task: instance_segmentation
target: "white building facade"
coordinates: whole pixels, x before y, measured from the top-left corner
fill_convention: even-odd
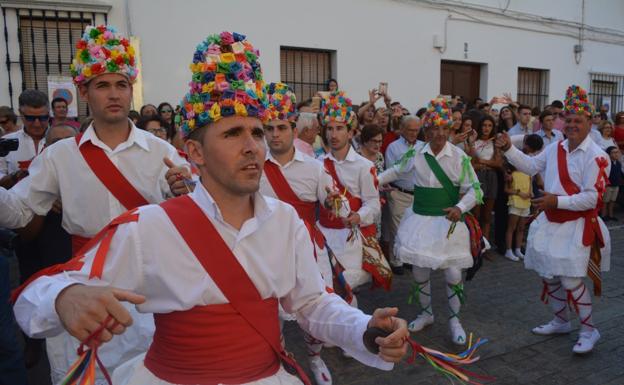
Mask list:
[[[563,99],[566,87],[573,83],[587,88],[596,103],[610,103],[613,111],[624,110],[624,1],[602,0],[439,0],[315,0],[230,0],[221,2],[200,0],[93,0],[89,1],[1,0],[3,41],[0,45],[0,105],[17,106],[17,98],[23,87],[36,87],[45,91],[47,75],[67,74],[73,45],[85,24],[107,22],[133,38],[140,54],[141,78],[135,89],[135,104],[168,102],[177,104],[186,90],[190,75],[188,67],[196,45],[209,34],[228,30],[245,34],[260,52],[266,81],[292,82],[300,100],[321,89],[330,77],[335,78],[356,104],[368,98],[367,91],[382,81],[389,83],[389,94],[413,112],[438,94],[459,94],[468,99],[479,97],[486,100],[504,93],[533,106],[542,106],[556,99]]]

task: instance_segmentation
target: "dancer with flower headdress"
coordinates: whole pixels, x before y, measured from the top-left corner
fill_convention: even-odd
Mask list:
[[[332,209],[321,207],[319,225],[329,245],[345,269],[344,276],[351,287],[355,288],[364,284],[372,279],[373,287],[382,287],[387,290],[391,288],[392,272],[377,241],[375,219],[380,213],[380,199],[375,164],[357,153],[349,143],[354,133],[352,127],[355,117],[351,102],[342,91],[337,91],[322,100],[321,109],[319,114],[324,134],[331,150],[321,158],[327,173],[332,177],[334,186],[339,192],[341,196],[349,201],[350,213],[346,218],[339,215],[342,199],[335,200]],[[352,305],[357,306],[355,299]]]
[[[533,202],[541,212],[530,225],[525,260],[526,268],[535,270],[543,279],[542,301],[550,304],[555,316],[549,323],[533,328],[533,333],[541,335],[566,334],[572,331],[568,308],[572,307],[578,314],[581,323],[579,338],[572,351],[579,354],[591,352],[601,336],[593,323],[592,310],[592,297],[583,280],[588,275],[593,282],[595,296],[601,295],[601,272],[610,269],[610,238],[608,229],[598,214],[602,206],[602,197],[606,187],[611,166],[607,155],[590,137],[591,119],[595,111],[584,88],[572,85],[567,89],[565,103],[565,132],[567,139],[551,144],[535,157],[528,157],[512,146],[508,134],[501,134],[495,144],[505,152],[505,156],[518,170],[531,175],[544,172],[544,194]]]
[[[470,159],[462,150],[448,142],[449,129],[452,124],[450,109],[445,100],[439,98],[431,101],[423,119],[423,125],[427,144],[409,154],[410,158],[393,166],[379,176],[379,183],[386,184],[410,173],[415,181],[413,207],[407,210],[400,223],[395,243],[395,255],[403,262],[413,265],[414,282],[409,300],[420,304],[422,311],[408,326],[410,331],[419,331],[434,322],[431,301],[430,271],[442,268],[445,273],[450,314],[449,324],[452,340],[455,344],[462,345],[466,344],[466,334],[459,320],[460,309],[465,299],[461,270],[473,267],[473,257],[481,252],[481,236],[477,221],[468,214],[476,203],[482,203],[482,193],[475,173],[470,163]]]
[[[87,26],[76,46],[76,54],[71,66],[71,72],[82,99],[87,102],[93,121],[85,132],[73,138],[62,140],[51,146],[34,159],[29,170],[30,176],[8,191],[0,188],[0,227],[23,228],[34,215],[46,215],[58,198],[62,204],[63,228],[72,235],[73,254],[78,256],[83,248],[99,240],[91,240],[103,228],[112,229],[116,224],[107,225],[112,220],[127,211],[149,203],[159,203],[173,195],[166,178],[190,178],[190,166],[178,154],[173,146],[138,128],[128,119],[134,83],[137,76],[134,48],[127,39],[110,26]],[[71,261],[66,264],[49,267],[37,273],[13,293],[14,300],[21,291],[15,306],[16,320],[27,335],[45,339],[53,384],[59,383],[74,361],[80,341],[49,320],[57,318],[53,300],[63,287],[46,275],[56,274],[66,269],[75,269],[80,265]],[[124,304],[136,322],[125,334],[100,350],[101,361],[113,370],[125,361],[147,350],[154,330],[153,316],[138,313],[132,304]],[[93,371],[96,384],[106,384],[104,373]],[[165,165],[166,160],[184,166],[169,168]]]
[[[314,255],[328,291],[334,291],[347,301],[351,302],[353,295],[342,274],[343,268],[327,245],[323,235],[316,225],[316,213],[320,202],[328,208],[335,199],[343,199],[338,215],[346,218],[350,212],[348,201],[342,198],[334,188],[332,178],[324,170],[322,163],[315,159],[304,154],[293,145],[296,134],[294,123],[297,114],[295,93],[284,83],[270,83],[267,90],[269,121],[264,125],[266,141],[269,149],[264,166],[264,172],[260,181],[260,194],[278,199],[293,206],[309,231],[314,249]],[[305,332],[304,338],[307,348],[310,367],[318,385],[330,385],[332,381],[330,372],[320,355],[324,343]]]
[[[313,255],[313,248],[307,228],[290,205],[262,195],[258,191],[265,155],[263,124],[269,121],[268,104],[257,51],[242,34],[224,32],[210,37],[199,44],[193,57],[190,90],[181,101],[182,125],[189,156],[199,169],[201,178],[193,192],[157,205],[143,206],[114,221],[115,226],[105,231],[101,241],[73,260],[64,273],[49,277],[57,289],[44,306],[57,309],[47,320],[49,329],[65,328],[91,349],[81,349],[81,357],[63,383],[74,384],[76,378],[83,378],[79,384],[92,384],[89,377],[95,366],[99,343],[123,333],[133,320],[119,300],[131,300],[140,312],[153,314],[156,327],[152,343],[146,353],[126,362],[113,373],[112,382],[117,385],[214,384],[310,384],[309,380],[293,358],[286,354],[280,342],[278,302],[290,313],[295,313],[302,328],[313,335],[342,347],[361,362],[387,371],[406,354],[408,334],[405,321],[395,317],[398,309],[377,309],[372,317],[348,305],[338,295],[327,293]],[[379,327],[392,334],[376,339],[380,354],[370,353],[363,344],[364,331],[370,327]]]

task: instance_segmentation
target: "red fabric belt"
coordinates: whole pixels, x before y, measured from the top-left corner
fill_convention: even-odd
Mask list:
[[[346,228],[346,227],[341,218],[336,217],[333,212],[321,206],[320,211],[319,223],[325,228],[336,229],[342,229]],[[360,209],[362,205],[362,201],[360,198],[351,196],[348,199],[351,211],[356,212]],[[376,236],[376,228],[375,223],[367,226],[361,226],[360,230],[365,237]]]
[[[215,384],[238,384],[250,382],[271,376],[279,370],[280,362],[277,355],[269,343],[229,304],[198,306],[189,310],[154,315],[156,329],[152,343],[145,357],[145,366],[160,379],[173,383],[210,385]],[[267,312],[273,315],[275,319],[270,321],[277,328],[279,324],[276,298],[269,298],[259,304]]]
[[[550,222],[559,223],[563,223],[583,218],[585,219],[583,233],[583,246],[591,246],[597,240],[600,248],[604,247],[604,241],[598,220],[597,210],[593,209],[584,211],[574,211],[559,209],[550,209],[545,211],[545,215]]]
[[[92,238],[83,237],[78,235],[73,235],[71,236],[72,248],[72,254],[75,255],[89,242]]]

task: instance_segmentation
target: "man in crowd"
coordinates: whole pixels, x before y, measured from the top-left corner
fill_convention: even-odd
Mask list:
[[[17,116],[11,108],[7,106],[0,106],[0,136],[2,136],[14,132],[18,130],[17,121]]]
[[[547,110],[541,112],[539,116],[539,121],[541,125],[541,129],[535,133],[543,138],[544,147],[557,142],[563,140],[563,133],[558,130],[554,130],[554,122],[555,118],[552,112]]]
[[[31,291],[46,289],[50,294],[44,304],[57,308],[47,313],[47,331],[65,328],[79,340],[85,340],[99,329],[97,340],[108,341],[116,334],[126,333],[134,317],[120,303],[126,301],[136,304],[141,312],[154,313],[156,332],[148,353],[129,361],[113,373],[113,383],[126,385],[222,383],[300,384],[299,380],[285,370],[282,364],[297,371],[306,384],[311,384],[291,357],[286,355],[279,341],[278,301],[288,313],[296,313],[299,324],[312,335],[343,347],[357,359],[369,365],[388,370],[406,354],[406,322],[394,317],[398,309],[377,309],[372,318],[349,306],[336,295],[327,293],[313,258],[313,248],[308,230],[291,206],[258,193],[265,154],[263,126],[268,117],[258,53],[242,34],[225,33],[210,36],[198,46],[193,58],[191,88],[183,100],[182,127],[190,157],[200,170],[201,181],[191,194],[156,205],[142,207],[119,218],[109,245],[104,242],[87,249],[76,261],[85,262],[63,274],[39,278],[17,301],[16,312],[24,327],[26,315],[37,317],[42,313],[26,298]],[[388,337],[375,339],[381,348],[378,355],[369,353],[363,345],[363,332],[370,326],[380,327],[392,333]],[[214,81],[219,87],[203,87]]]
[[[563,133],[566,125],[566,120],[563,113],[564,104],[559,100],[554,100],[550,106],[550,110],[553,114],[554,118],[553,129],[559,131]]]
[[[52,100],[51,105],[53,114],[53,118],[50,125],[66,124],[74,128],[75,130],[79,130],[80,126],[78,122],[74,120],[68,119],[68,104],[65,98],[57,97]]]
[[[589,137],[591,118],[594,108],[589,102],[586,91],[576,85],[567,89],[565,109],[566,123],[565,132],[567,139],[560,144],[550,146],[535,157],[527,156],[512,145],[508,136],[504,134],[497,139],[496,145],[505,152],[505,156],[517,169],[530,175],[545,172],[543,195],[533,202],[542,213],[530,225],[525,260],[526,268],[535,270],[544,280],[543,300],[550,303],[555,316],[550,322],[533,329],[533,333],[543,335],[565,334],[571,332],[572,328],[569,317],[568,304],[578,313],[581,325],[578,341],[573,348],[573,352],[581,354],[590,352],[601,336],[593,323],[592,310],[592,297],[583,280],[588,275],[593,281],[595,295],[601,295],[601,271],[608,271],[610,267],[610,238],[608,229],[598,215],[610,168],[608,157]]]
[[[373,285],[390,289],[392,273],[376,239],[375,218],[380,215],[380,203],[375,165],[357,153],[350,144],[356,114],[352,110],[351,101],[341,92],[331,94],[329,98],[323,100],[320,114],[324,131],[331,151],[322,157],[325,168],[332,177],[334,185],[349,202],[351,212],[346,219],[338,217],[335,212],[339,207],[329,210],[321,207],[319,225],[329,245],[345,269],[345,277],[350,286],[356,288],[373,278]]]
[[[11,228],[22,228],[36,215],[45,216],[60,198],[63,228],[72,236],[73,252],[76,253],[113,218],[128,210],[144,204],[161,202],[172,194],[166,178],[178,179],[191,178],[187,167],[168,167],[163,163],[165,158],[170,166],[187,164],[172,146],[135,127],[127,118],[132,98],[132,85],[137,75],[133,50],[128,41],[113,29],[103,26],[88,26],[77,46],[76,57],[72,65],[72,72],[81,97],[86,100],[94,121],[82,135],[60,141],[49,147],[34,159],[29,171],[31,175],[9,191],[0,188],[0,226]],[[42,286],[34,285],[21,297],[22,302],[33,306],[33,312],[17,313],[17,318],[23,330],[32,337],[52,337],[61,333],[63,329],[50,330],[48,320],[55,317],[54,298],[59,293],[47,288],[44,281]],[[132,308],[135,324],[124,336],[103,347],[100,352],[101,360],[109,367],[115,367],[131,357],[146,350],[154,328],[152,316],[139,314]],[[52,369],[54,383],[60,380],[59,374],[65,373],[73,361],[79,342],[65,332],[61,338],[48,341],[48,351],[53,350],[66,358]],[[23,112],[26,123],[30,113],[38,118],[30,120],[43,122],[48,106],[47,100],[39,110]],[[179,184],[174,187],[178,193],[184,191]],[[98,373],[99,382],[105,383],[104,377]],[[104,50],[98,41],[103,41],[108,49]]]
[[[41,152],[45,145],[45,134],[48,127],[49,116],[48,99],[46,95],[40,91],[31,89],[27,89],[20,94],[18,101],[21,118],[24,123],[23,129],[5,135],[2,139],[18,139],[19,145],[18,150],[10,152],[6,157],[0,157],[0,186],[9,189],[28,174],[28,169],[33,158]]]
[[[518,120],[516,124],[508,130],[509,135],[527,135],[533,132],[529,129],[529,124],[531,117],[531,108],[527,105],[520,105],[517,110],[517,114]]]
[[[319,127],[318,119],[316,114],[311,112],[300,112],[296,120],[297,136],[294,140],[294,146],[300,151],[308,156],[315,157],[314,149],[313,147],[319,133],[320,132]]]
[[[394,241],[398,227],[405,210],[412,203],[414,180],[409,175],[404,178],[399,178],[391,184],[392,189],[388,194],[388,202],[387,211],[389,218],[384,222],[386,229],[387,241],[389,245],[388,252],[388,259],[394,274],[403,274],[402,263],[396,258],[393,251]],[[400,120],[400,129],[401,137],[389,145],[386,151],[385,158],[385,165],[386,169],[390,168],[399,162],[403,162],[406,166],[410,156],[424,144],[417,139],[420,131],[421,123],[419,117],[405,116]]]

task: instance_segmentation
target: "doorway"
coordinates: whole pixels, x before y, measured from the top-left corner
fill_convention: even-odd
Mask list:
[[[466,103],[471,103],[480,96],[481,64],[442,60],[441,65],[441,72],[440,93],[443,95],[461,95]]]

